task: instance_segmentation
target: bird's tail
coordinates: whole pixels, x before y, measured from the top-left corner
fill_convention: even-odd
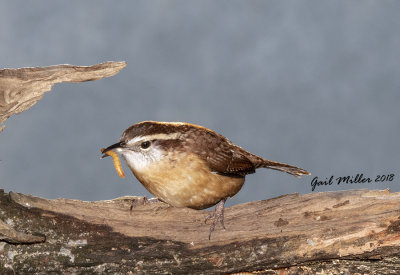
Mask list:
[[[297,177],[301,177],[303,175],[312,175],[308,171],[298,167],[293,166],[288,164],[282,163],[266,160],[264,159],[263,163],[258,167],[260,167],[272,169],[288,173],[292,175]]]

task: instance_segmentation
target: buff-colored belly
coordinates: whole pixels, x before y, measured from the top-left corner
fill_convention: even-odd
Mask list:
[[[149,165],[139,170],[133,171],[134,174],[150,193],[165,202],[176,207],[187,207],[197,209],[204,209],[214,205],[224,198],[234,196],[241,188],[244,182],[244,178],[237,178],[224,176],[211,172],[205,162],[194,155],[170,155],[162,160]]]

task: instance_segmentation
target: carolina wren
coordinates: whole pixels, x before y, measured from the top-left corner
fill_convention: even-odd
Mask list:
[[[232,197],[241,189],[247,174],[254,173],[257,168],[268,168],[286,172],[295,176],[310,175],[308,171],[291,165],[267,160],[249,152],[234,144],[223,136],[207,128],[192,124],[180,122],[167,122],[145,121],[133,125],[124,131],[119,142],[106,148],[103,153],[112,150],[122,155],[131,171],[150,193],[160,200],[175,207],[187,207],[195,209],[204,209],[218,204],[213,214],[207,216],[206,221],[213,217],[213,222],[210,228],[209,239],[218,221],[223,225],[224,204],[227,198]]]

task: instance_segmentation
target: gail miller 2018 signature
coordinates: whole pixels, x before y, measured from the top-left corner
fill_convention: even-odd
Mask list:
[[[377,175],[374,180],[369,177],[364,177],[364,174],[360,173],[362,174],[357,174],[354,176],[348,176],[336,177],[336,178],[332,175],[331,177],[327,178],[324,180],[319,180],[319,178],[318,177],[314,177],[311,182],[312,191],[314,191],[317,186],[330,185],[334,184],[332,183],[337,183],[337,185],[342,184],[354,184],[361,183],[382,182],[390,182],[394,180],[395,175],[393,174],[381,175]]]

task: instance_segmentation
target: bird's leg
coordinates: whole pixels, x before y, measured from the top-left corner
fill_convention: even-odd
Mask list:
[[[130,211],[132,211],[136,206],[140,205],[151,204],[155,203],[164,202],[156,198],[152,198],[148,199],[145,195],[144,197],[136,198],[132,199],[132,203],[130,207]]]
[[[219,220],[223,228],[224,229],[225,229],[224,222],[224,205],[227,199],[228,198],[224,198],[217,204],[214,212],[210,214],[206,217],[205,222],[205,224],[208,220],[213,218],[213,221],[210,227],[209,234],[209,241],[211,237],[211,234],[214,230],[218,221]]]

